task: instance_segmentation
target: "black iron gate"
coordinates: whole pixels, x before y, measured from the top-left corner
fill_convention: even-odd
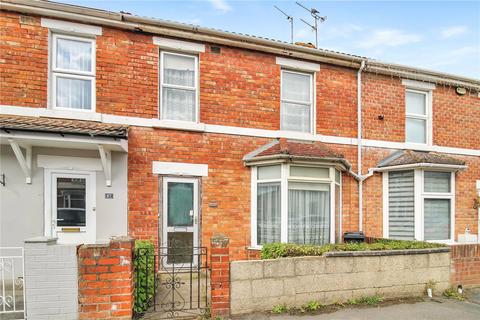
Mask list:
[[[143,294],[141,298],[145,298],[145,303],[141,311],[136,310],[136,318],[149,319],[171,319],[203,315],[209,312],[209,273],[207,247],[160,247],[157,255],[151,251],[141,249],[136,251],[136,289]]]

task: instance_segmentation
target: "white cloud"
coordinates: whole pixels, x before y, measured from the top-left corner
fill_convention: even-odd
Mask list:
[[[224,0],[209,0],[209,1],[215,9],[224,13],[225,13],[232,10],[232,7]]]
[[[471,45],[473,46],[466,46],[455,49],[448,51],[442,51],[435,54],[430,55],[428,61],[425,61],[424,65],[428,68],[435,68],[443,66],[451,65],[455,65],[459,60],[464,59],[470,57],[477,57],[476,60],[480,62],[480,59],[477,58],[480,57],[480,47]]]
[[[362,48],[367,48],[367,49],[379,47],[395,47],[418,42],[423,38],[418,34],[412,33],[408,33],[404,31],[395,29],[382,29],[380,30],[376,30],[368,34],[368,36],[361,41],[357,42],[357,47]]]
[[[445,39],[464,34],[468,32],[468,27],[463,25],[458,25],[460,26],[453,26],[445,28],[441,30],[441,37]]]

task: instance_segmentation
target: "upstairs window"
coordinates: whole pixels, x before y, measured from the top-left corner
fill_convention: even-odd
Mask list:
[[[281,130],[305,132],[309,133],[313,133],[313,74],[297,72],[286,70],[282,70],[281,79]]]
[[[94,39],[56,34],[52,34],[51,71],[52,103],[53,108],[82,110],[93,111],[95,108],[95,41]]]
[[[422,144],[426,144],[429,138],[428,125],[428,94],[427,92],[412,90],[406,90],[406,128],[405,130],[406,142],[409,142]]]
[[[160,88],[161,102],[160,101],[161,108],[160,113],[161,119],[186,121],[197,122],[198,114],[197,99],[198,101],[198,79],[197,81],[198,60],[197,56],[165,52],[161,52]]]

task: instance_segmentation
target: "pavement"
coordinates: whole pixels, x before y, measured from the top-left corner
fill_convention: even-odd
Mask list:
[[[385,319],[406,320],[454,320],[458,319],[465,320],[480,320],[480,288],[478,288],[467,292],[468,301],[461,301],[450,299],[438,298],[430,299],[420,302],[367,307],[348,307],[332,313],[326,314],[306,315],[291,315],[283,314],[279,315],[267,314],[252,314],[234,318],[240,320],[345,320],[381,320]]]

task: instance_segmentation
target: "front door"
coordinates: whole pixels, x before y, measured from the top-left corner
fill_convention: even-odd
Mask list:
[[[198,180],[194,179],[178,178],[164,178],[163,183],[163,229],[162,246],[168,257],[166,265],[174,265],[195,264],[193,257],[195,248],[198,247]]]
[[[94,243],[96,231],[95,204],[95,172],[53,171],[49,171],[48,176],[50,187],[49,203],[47,205],[47,220],[50,219],[50,235],[58,238],[58,243],[71,243],[75,244],[88,243]]]

